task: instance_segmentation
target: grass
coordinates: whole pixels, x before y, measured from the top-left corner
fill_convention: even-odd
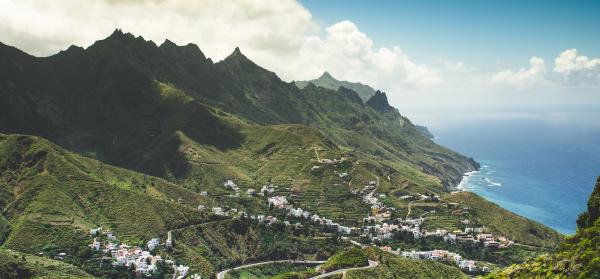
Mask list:
[[[39,257],[7,249],[0,248],[0,278],[92,278],[92,276],[72,265],[55,260],[50,259],[46,257]]]
[[[360,248],[352,247],[352,248],[338,252],[326,261],[320,268],[326,272],[330,272],[335,270],[347,268],[369,266],[368,258],[364,251]]]
[[[381,263],[376,267],[364,270],[352,271],[347,272],[346,278],[351,279],[386,278],[469,278],[455,267],[432,261],[424,260],[417,260],[400,257],[380,250],[376,248],[368,248],[365,252],[370,259]]]
[[[480,224],[484,224],[491,231],[497,234],[505,236],[518,243],[552,249],[557,247],[562,238],[559,233],[539,223],[513,213],[498,206],[471,192],[461,192],[444,197],[449,201],[459,203],[461,207],[467,207],[471,208],[469,211],[471,221]]]
[[[258,266],[235,270],[228,272],[226,278],[233,279],[267,278],[276,279],[304,279],[317,275],[314,269],[314,265],[307,265],[287,263],[275,263],[273,264],[267,264]]]

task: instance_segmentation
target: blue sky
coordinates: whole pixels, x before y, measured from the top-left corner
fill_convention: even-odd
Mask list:
[[[350,20],[372,39],[376,46],[399,46],[414,60],[424,63],[433,63],[441,59],[447,59],[464,62],[477,67],[494,67],[499,61],[507,66],[518,67],[525,66],[531,56],[553,59],[557,54],[566,49],[574,48],[590,57],[600,57],[600,1],[426,1],[411,1],[301,0],[302,4],[310,11],[316,21],[326,26],[345,20]]]

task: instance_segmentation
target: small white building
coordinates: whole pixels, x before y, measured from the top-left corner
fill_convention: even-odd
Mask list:
[[[151,240],[147,242],[147,246],[150,251],[153,251],[160,243],[158,238],[155,238],[151,239]]]
[[[102,227],[97,227],[99,228],[95,228],[90,230],[90,234],[93,236],[100,234],[102,231]]]

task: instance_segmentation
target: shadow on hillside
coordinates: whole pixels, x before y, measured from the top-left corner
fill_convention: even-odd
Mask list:
[[[175,178],[183,176],[189,171],[190,166],[185,157],[182,145],[193,143],[209,146],[222,150],[238,148],[245,139],[237,129],[209,111],[210,109],[195,101],[179,96],[163,96],[154,81],[150,80],[143,74],[122,66],[112,68],[109,76],[98,76],[93,80],[93,84],[72,84],[65,81],[62,88],[47,87],[46,91],[33,91],[27,95],[20,91],[9,92],[10,98],[6,98],[6,106],[15,105],[15,110],[1,112],[0,133],[27,133],[47,138],[64,148],[98,159],[106,163],[161,177],[174,176]],[[37,95],[34,99],[28,95]]]

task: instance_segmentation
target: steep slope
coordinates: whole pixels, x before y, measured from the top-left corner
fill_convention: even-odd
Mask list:
[[[578,228],[575,235],[567,238],[556,253],[539,257],[518,265],[513,265],[505,269],[489,275],[487,278],[600,278],[600,176],[597,182],[588,202],[588,209],[580,215],[577,221]]]
[[[470,278],[462,273],[458,268],[433,261],[409,259],[401,257],[373,248],[367,248],[366,252],[370,260],[376,261],[380,263],[377,267],[358,271],[351,271],[346,274],[345,278],[352,279],[387,278]]]
[[[363,102],[365,102],[369,99],[375,94],[375,90],[371,87],[367,85],[361,83],[357,83],[346,81],[340,81],[336,79],[328,72],[324,72],[319,78],[313,80],[307,81],[294,81],[295,85],[302,89],[310,83],[320,87],[323,87],[328,89],[337,90],[342,87],[355,91]]]
[[[94,278],[91,275],[81,270],[74,266],[59,261],[41,257],[34,256],[6,249],[0,248],[0,277],[3,278]]]
[[[4,210],[4,216],[11,226],[3,246],[15,250],[30,253],[37,253],[53,245],[53,250],[66,252],[70,255],[76,255],[83,249],[87,249],[88,240],[85,236],[89,229],[101,226],[112,230],[126,240],[137,242],[164,234],[171,229],[202,223],[207,218],[194,209],[205,198],[155,177],[150,177],[114,167],[64,151],[53,144],[39,138],[28,136],[0,134],[0,177],[9,187],[3,188],[2,196],[8,197],[0,205]],[[78,258],[74,256],[73,261],[78,262]]]
[[[447,200],[451,202],[455,202],[470,208],[470,221],[480,224],[484,224],[489,229],[503,235],[510,235],[513,240],[521,244],[550,248],[554,247],[561,241],[562,237],[559,233],[539,223],[513,213],[498,206],[471,192],[460,192],[448,196]]]

